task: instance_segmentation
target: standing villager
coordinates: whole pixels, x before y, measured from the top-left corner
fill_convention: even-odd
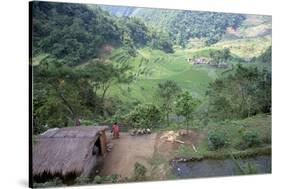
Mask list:
[[[120,127],[119,126],[117,123],[118,122],[115,122],[112,127],[112,131],[110,132],[113,132],[113,137],[115,138],[119,138]]]

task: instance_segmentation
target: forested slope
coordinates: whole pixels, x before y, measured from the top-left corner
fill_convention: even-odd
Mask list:
[[[103,45],[116,46],[122,46],[130,55],[134,56],[136,52],[134,48],[148,45],[168,52],[172,52],[171,44],[167,38],[160,32],[153,32],[140,20],[136,18],[116,18],[111,16],[100,8],[96,6],[91,6],[91,8],[85,5],[77,4],[68,4],[66,7],[65,4],[40,2],[34,2],[32,8],[33,20],[32,37],[33,41],[32,46],[33,52],[33,56],[44,53],[48,54],[55,58],[60,60],[69,65],[77,65],[90,59],[99,57],[103,50]]]
[[[123,7],[113,6],[102,6],[102,8],[110,13],[111,15],[137,17],[142,18],[146,22],[151,25],[155,26],[157,28],[161,28],[167,31],[170,35],[170,39],[174,41],[174,43],[183,46],[185,46],[188,40],[196,37],[201,38],[205,38],[205,43],[208,45],[215,43],[220,40],[222,36],[226,31],[227,27],[237,28],[245,18],[245,16],[240,14],[231,14],[199,11],[177,10],[162,9],[132,8],[127,7],[127,10]]]

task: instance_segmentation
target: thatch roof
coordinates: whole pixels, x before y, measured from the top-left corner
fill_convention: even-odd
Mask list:
[[[91,152],[92,146],[99,137],[99,133],[107,128],[107,126],[81,126],[77,127],[69,127],[57,129],[51,129],[40,135],[38,141],[33,149],[33,175],[41,175],[45,173],[48,174],[54,175],[58,174],[64,176],[68,174],[74,173],[78,174],[82,172],[83,168],[86,158]]]

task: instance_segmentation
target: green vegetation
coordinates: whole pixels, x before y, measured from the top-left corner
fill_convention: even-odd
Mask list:
[[[261,71],[254,67],[244,67],[239,64],[234,73],[218,79],[211,83],[207,92],[209,99],[210,116],[220,119],[243,118],[247,117],[261,113],[269,113],[271,110],[271,70],[264,69]]]
[[[146,172],[147,171],[145,166],[137,162],[136,161],[134,168],[134,179],[137,181],[141,181],[145,180],[145,176]]]
[[[73,69],[57,61],[45,61],[40,64],[33,67],[34,85],[33,110],[34,132],[39,133],[49,128],[56,127],[64,127],[68,125],[75,125],[75,121],[80,118],[85,119],[89,119],[98,118],[98,115],[112,114],[112,109],[114,109],[105,98],[106,93],[110,86],[115,83],[127,83],[131,81],[130,76],[126,71],[130,68],[126,65],[114,68],[111,63],[107,63],[102,60],[95,60],[97,61],[92,61],[83,67]],[[98,74],[91,74],[95,72]]]
[[[245,18],[241,15],[230,14],[220,13],[200,12],[188,11],[181,11],[171,22],[169,29],[176,37],[175,40],[178,41],[178,44],[184,47],[185,41],[191,38],[196,38],[194,37],[202,38],[206,38],[206,45],[210,45],[218,42],[222,35],[224,34],[227,27],[237,28],[240,24]]]
[[[47,2],[34,2],[32,8],[33,16],[32,20],[33,26],[32,37],[33,35],[33,55],[48,54],[53,57],[61,60],[66,64],[70,66],[78,65],[93,58],[98,58],[110,53],[112,47],[122,46],[130,56],[136,56],[136,48],[139,47],[150,44],[153,48],[157,48],[167,52],[172,52],[172,45],[163,33],[151,31],[144,23],[144,22],[137,18],[117,18],[111,17],[104,11],[100,7],[96,6],[87,7],[86,5],[72,4],[55,3]]]
[[[246,38],[229,40],[221,41],[211,46],[211,47],[218,48],[228,48],[232,54],[233,54],[246,60],[247,61],[251,60],[252,57],[258,56],[267,48],[271,45],[271,35],[267,35],[265,36],[253,38]]]
[[[169,159],[168,160],[166,156],[165,158],[162,154],[155,152],[152,157],[149,161],[149,163],[151,166],[151,170],[150,177],[146,179],[153,180],[159,180],[170,179],[174,179],[176,178],[172,173],[170,168]]]
[[[208,138],[209,148],[212,150],[216,150],[225,146],[227,143],[226,133],[221,129],[216,128],[214,129],[210,129],[208,132]]]
[[[236,14],[232,14],[209,12],[196,11],[168,10],[147,9],[141,8],[134,8],[130,7],[126,8],[122,7],[106,6],[102,6],[103,9],[107,11],[112,15],[137,17],[142,19],[151,25],[166,31],[169,33],[171,40],[175,42],[175,43],[184,47],[186,46],[187,42],[190,38],[205,38],[205,43],[208,45],[215,43],[220,39],[225,32],[227,27],[237,28],[245,18],[245,16]]]
[[[34,55],[42,53],[46,53],[64,61],[68,65],[73,66],[78,64],[91,58],[96,58],[102,45],[110,43],[110,44],[121,43],[121,39],[120,37],[121,33],[117,25],[114,21],[98,8],[91,12],[86,6],[75,4],[67,4],[46,2],[34,2],[32,6],[33,19],[32,17],[33,29],[32,33],[33,39],[33,44],[32,49]]]
[[[198,101],[197,101],[190,95],[188,91],[186,91],[177,97],[179,98],[176,100],[176,104],[175,106],[176,110],[176,114],[179,116],[184,116],[186,120],[186,124],[188,127],[188,123],[192,118],[192,112],[193,112],[195,108],[198,103]]]
[[[242,145],[243,148],[246,148],[258,146],[261,142],[256,131],[254,130],[247,130],[243,132],[242,137],[243,140]]]
[[[214,159],[220,159],[229,158],[230,155],[241,158],[246,157],[253,157],[258,155],[271,154],[271,115],[261,114],[254,116],[240,120],[228,120],[217,122],[210,122],[199,131],[205,134],[204,135],[198,144],[195,145],[198,152],[195,152],[191,146],[187,145],[181,145],[176,151],[176,157],[185,157],[191,160]],[[213,144],[217,144],[219,148],[215,149]],[[246,135],[251,137],[246,139]],[[209,140],[211,135],[213,139]]]
[[[196,131],[198,138],[194,143],[196,150],[190,145],[180,145],[175,151],[175,156],[199,160],[206,158],[228,158],[231,154],[234,158],[267,154],[271,154],[271,63],[272,59],[271,34],[271,17],[261,16],[193,11],[162,10],[152,9],[71,4],[43,2],[34,2],[32,6],[32,51],[33,93],[33,141],[36,145],[36,136],[50,128],[74,126],[79,119],[82,125],[110,124],[117,122],[124,125],[123,129],[136,128],[151,128],[155,131],[176,130],[182,128]],[[130,178],[121,179],[117,174],[107,176],[77,177],[74,184],[94,184],[149,180],[145,176],[148,169],[138,162],[134,165],[134,175]],[[169,166],[166,159],[155,153],[150,162],[152,172],[160,178],[165,178],[169,173],[165,171]],[[237,172],[244,174],[255,173],[255,168],[249,164],[237,165]],[[35,186],[41,187],[64,184],[59,178],[45,183],[36,183]]]
[[[218,64],[226,62],[229,58],[230,57],[230,53],[229,49],[224,48],[223,50],[211,51],[210,53],[210,57]]]
[[[169,127],[169,122],[170,124],[169,118],[170,120],[169,115],[173,110],[173,103],[177,95],[179,94],[180,90],[180,89],[176,82],[175,82],[171,80],[167,80],[167,81],[158,84],[158,88],[157,92],[160,99],[160,106],[164,113],[165,113],[167,126]]]
[[[94,184],[111,183],[115,183],[120,182],[120,175],[119,175],[115,173],[113,174],[112,174],[108,176],[104,176],[96,175],[92,177],[81,177],[81,176],[76,178],[74,181],[74,185],[85,185]]]
[[[33,185],[34,188],[38,188],[51,187],[55,186],[62,187],[66,185],[62,183],[64,182],[59,178],[55,178],[53,179],[43,183],[38,183],[34,182]]]
[[[161,118],[161,112],[155,105],[151,104],[139,104],[139,105],[135,107],[135,109],[128,114],[124,116],[124,118],[126,125],[127,125],[134,128],[151,128],[156,127],[159,125]]]

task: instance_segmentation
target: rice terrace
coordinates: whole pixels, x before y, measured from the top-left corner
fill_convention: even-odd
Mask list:
[[[37,1],[30,3],[31,19],[31,46],[30,69],[32,73],[32,146],[31,187],[41,187],[66,186],[164,180],[271,173],[271,84],[272,80],[271,39],[271,16],[165,9],[49,2]]]

